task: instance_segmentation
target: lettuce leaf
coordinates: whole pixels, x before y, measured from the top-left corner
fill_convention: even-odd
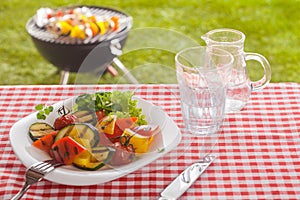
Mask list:
[[[75,110],[79,110],[86,109],[98,111],[103,110],[107,116],[112,114],[117,115],[118,118],[137,117],[138,119],[136,123],[139,125],[147,124],[145,117],[142,113],[142,109],[137,107],[137,100],[132,99],[134,93],[131,91],[119,91],[118,90],[111,92],[99,92],[91,94],[84,94],[77,97],[75,101],[75,107],[74,105]]]

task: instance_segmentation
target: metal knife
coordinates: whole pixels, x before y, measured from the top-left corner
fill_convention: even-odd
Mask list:
[[[198,178],[209,166],[216,158],[216,155],[210,154],[203,158],[203,160],[201,160],[193,164],[186,169],[174,180],[161,192],[159,200],[165,200],[176,199],[180,197]]]

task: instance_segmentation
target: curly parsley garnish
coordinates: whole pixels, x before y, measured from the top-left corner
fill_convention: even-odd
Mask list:
[[[43,104],[39,104],[35,106],[35,109],[38,111],[36,117],[37,115],[37,119],[45,120],[48,115],[53,111],[53,106],[44,106]]]

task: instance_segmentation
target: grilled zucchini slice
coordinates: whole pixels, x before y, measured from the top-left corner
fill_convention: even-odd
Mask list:
[[[29,135],[32,140],[35,141],[41,138],[49,133],[53,132],[54,130],[54,128],[50,125],[44,122],[35,122],[37,123],[33,123],[29,128]]]
[[[55,139],[55,142],[62,138],[66,136],[69,136],[79,143],[84,146],[88,149],[90,149],[98,145],[99,141],[99,134],[96,128],[93,126],[89,124],[85,123],[78,123],[76,124],[72,124],[65,127],[60,130],[59,131]]]
[[[89,123],[93,125],[95,125],[97,123],[97,119],[98,120],[96,115],[94,111],[88,110],[82,110],[78,111],[72,114],[75,115],[77,117],[80,123]]]

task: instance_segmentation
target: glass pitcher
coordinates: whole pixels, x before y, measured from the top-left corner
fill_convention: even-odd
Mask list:
[[[252,91],[260,90],[267,86],[271,79],[271,69],[269,63],[265,57],[257,53],[244,52],[244,47],[245,35],[241,32],[237,30],[223,28],[221,29],[217,29],[210,31],[202,36],[201,37],[206,43],[208,47],[214,48],[214,47],[223,49],[231,53],[234,57],[234,61],[232,71],[232,75],[231,80],[228,86],[226,97],[226,105],[225,112],[228,113],[240,111],[246,104],[249,98]],[[264,70],[264,76],[259,80],[255,82],[251,81],[247,73],[246,64],[247,60],[254,60],[260,63]]]

